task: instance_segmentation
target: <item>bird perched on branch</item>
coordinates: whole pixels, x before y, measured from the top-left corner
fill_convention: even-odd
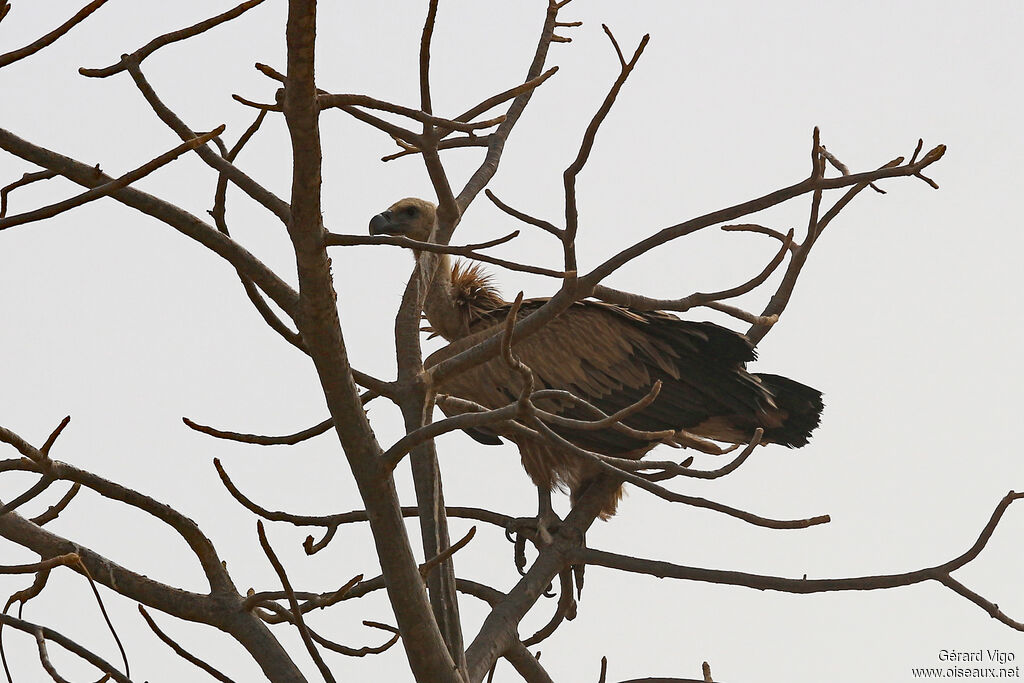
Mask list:
[[[532,372],[535,390],[557,390],[532,401],[554,435],[506,422],[466,430],[475,439],[486,444],[501,444],[501,436],[517,443],[526,472],[540,489],[568,488],[574,501],[603,470],[599,463],[576,450],[620,458],[638,459],[661,442],[713,451],[711,440],[735,444],[751,442],[757,429],[763,430],[761,442],[800,448],[818,425],[823,405],[820,391],[781,376],[746,371],[746,363],[755,359],[755,351],[746,336],[712,323],[687,321],[661,311],[644,311],[597,301],[579,301],[511,349]],[[451,343],[426,359],[425,366],[433,366],[501,332],[514,304],[504,301],[478,265],[451,264],[448,256],[416,251],[422,267],[430,259],[424,309],[432,330]],[[462,400],[438,402],[448,415],[464,412],[469,401],[490,410],[517,402],[522,385],[520,374],[500,355],[441,382],[435,392]],[[400,236],[431,243],[435,228],[435,205],[423,199],[405,198],[370,220],[370,234]],[[595,408],[605,415],[627,412],[617,426],[595,429],[584,423],[600,417]],[[548,299],[528,299],[517,311],[520,318],[540,308]],[[621,487],[602,507],[602,518],[613,516],[622,493]],[[565,391],[584,401],[573,400]]]

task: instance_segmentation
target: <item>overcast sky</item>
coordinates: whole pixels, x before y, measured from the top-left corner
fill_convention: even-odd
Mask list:
[[[770,531],[631,491],[613,521],[594,525],[590,546],[689,565],[810,578],[896,573],[945,562],[971,546],[1001,496],[1024,485],[1019,432],[1022,376],[1020,167],[1024,10],[1018,2],[700,2],[575,0],[560,18],[585,22],[548,56],[561,71],[538,91],[508,145],[491,190],[525,211],[559,222],[562,172],[619,67],[600,25],[606,22],[628,51],[649,31],[651,43],[608,119],[580,181],[580,261],[584,269],[667,225],[789,185],[808,175],[812,128],[820,125],[824,145],[856,171],[911,154],[919,137],[950,150],[929,172],[941,190],[911,178],[881,182],[888,195],[865,192],[822,235],[784,318],[761,345],[757,370],[788,375],[825,392],[823,423],[804,449],[764,448],[725,480],[678,482],[674,488],[776,518],[831,514],[832,524],[801,531]],[[350,474],[332,433],[290,449],[247,447],[203,438],[181,425],[181,416],[239,431],[290,433],[322,421],[327,413],[311,364],[262,324],[226,263],[164,225],[105,199],[57,218],[0,232],[0,423],[38,445],[65,414],[74,418],[52,455],[145,492],[193,517],[214,541],[239,586],[274,590],[278,583],[257,545],[254,517],[228,498],[210,463],[218,456],[242,489],[268,508],[323,515],[361,507]],[[609,681],[656,675],[698,676],[704,660],[724,683],[910,682],[913,667],[941,666],[939,650],[1001,649],[1024,661],[1024,638],[937,583],[879,592],[799,596],[617,574],[590,567],[578,617],[539,647],[555,681],[596,681],[602,654],[610,659]],[[111,2],[54,46],[0,72],[0,128],[118,175],[177,145],[124,75],[86,80],[76,69],[109,65],[153,38],[231,7],[225,1]],[[257,60],[284,70],[284,0],[269,0],[230,25],[152,55],[143,68],[162,99],[198,131],[224,123],[233,142],[255,115],[229,95],[271,102],[276,85],[251,68]],[[532,56],[546,2],[443,1],[433,41],[434,111],[451,116],[520,81]],[[425,2],[324,2],[320,11],[318,85],[332,92],[359,92],[415,107],[418,40]],[[395,148],[387,137],[333,111],[323,114],[325,221],[332,231],[364,234],[368,218],[404,195],[430,196],[420,160],[378,161]],[[394,378],[393,316],[413,261],[395,249],[351,248],[332,252],[345,338],[355,367],[383,378]],[[777,248],[769,238],[711,231],[666,246],[616,273],[606,284],[661,298],[733,286],[757,272]],[[198,564],[173,532],[85,491],[52,528],[141,573],[192,590],[204,586]],[[536,497],[512,447],[487,448],[458,433],[439,440],[447,502],[527,515]],[[309,531],[272,523],[267,530],[298,588],[330,591],[356,574],[377,575],[366,528],[346,527],[323,553],[306,559],[299,545]],[[1017,504],[980,558],[955,576],[1024,621],[1024,509]],[[60,570],[24,613],[118,660],[83,579]],[[130,602],[104,592],[140,681],[202,680],[149,633]],[[236,239],[293,282],[291,247],[278,220],[233,190],[227,216]],[[215,175],[193,155],[138,184],[202,217],[211,206]],[[291,162],[283,120],[273,114],[239,160],[246,172],[287,197]],[[494,528],[483,528],[456,561],[458,574],[507,590],[516,580],[511,547]],[[259,670],[227,636],[156,614],[165,630],[239,681],[260,680]],[[17,0],[0,27],[0,52],[22,46],[77,11],[79,0]],[[381,593],[310,618],[320,632],[357,647],[382,641],[360,621],[393,619]],[[398,646],[383,656],[352,661],[328,655],[340,678],[408,681],[404,652]],[[455,241],[487,240],[520,227],[481,198],[466,214]],[[529,230],[495,254],[558,268],[561,256],[549,235]],[[12,194],[10,212],[22,212],[78,192],[68,183],[52,180]],[[43,680],[30,638],[5,633],[17,680]],[[495,271],[506,298],[551,294],[551,280]],[[803,198],[755,218],[782,230],[805,226],[809,202]],[[398,411],[375,400],[369,413],[385,446],[400,435]],[[456,186],[479,161],[479,149],[446,156]],[[0,186],[35,168],[9,156],[0,156]],[[554,603],[540,602],[520,629],[524,638],[548,620]],[[0,497],[7,501],[30,484],[29,478],[3,475]],[[471,639],[485,612],[467,597],[463,623]],[[278,627],[312,681],[315,672],[294,635]],[[3,542],[3,564],[33,561],[33,554]],[[64,675],[83,680],[88,670],[54,651]],[[66,490],[56,486],[27,511],[42,510]],[[398,475],[404,503],[414,502],[407,471]],[[759,311],[769,290],[739,301]],[[686,316],[741,326],[698,309]],[[25,577],[4,582],[7,593],[29,584]],[[453,538],[470,526],[454,519]],[[514,679],[506,664],[495,680]]]

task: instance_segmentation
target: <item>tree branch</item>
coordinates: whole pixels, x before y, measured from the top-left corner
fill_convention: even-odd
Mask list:
[[[80,68],[78,73],[87,77],[104,78],[128,69],[130,65],[140,63],[147,57],[161,47],[196,36],[237,17],[265,0],[248,0],[226,12],[183,29],[159,36],[131,54],[123,55],[119,62],[108,67],[91,69],[87,68]]]
[[[50,45],[64,35],[107,2],[107,0],[93,0],[63,24],[32,43],[21,48],[0,55],[0,68],[32,55]],[[10,6],[5,3],[0,16],[0,21],[5,16]]]

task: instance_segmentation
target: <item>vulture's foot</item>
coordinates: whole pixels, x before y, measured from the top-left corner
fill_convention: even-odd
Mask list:
[[[515,545],[514,555],[516,568],[521,575],[525,575],[527,562],[526,555],[526,544],[527,540],[531,541],[536,547],[540,548],[553,543],[553,535],[560,529],[562,520],[552,512],[545,516],[516,518],[509,521],[506,525],[505,530],[506,538]]]

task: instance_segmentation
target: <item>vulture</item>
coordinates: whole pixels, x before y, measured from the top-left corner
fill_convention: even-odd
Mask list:
[[[589,452],[637,460],[661,441],[688,446],[703,439],[735,444],[749,443],[758,427],[764,431],[760,442],[803,447],[818,424],[823,406],[821,392],[780,375],[748,372],[745,364],[755,359],[755,349],[744,335],[712,323],[683,320],[667,312],[642,310],[593,300],[581,300],[513,347],[514,354],[533,371],[537,389],[568,390],[608,415],[614,414],[644,398],[660,380],[660,391],[651,405],[622,419],[632,430],[673,432],[675,437],[653,442],[622,429],[587,430],[551,425],[556,434]],[[502,299],[485,273],[477,265],[452,264],[447,255],[431,256],[436,267],[428,284],[423,310],[432,331],[450,342],[423,363],[428,368],[502,331],[513,304]],[[601,471],[600,466],[569,449],[520,429],[501,424],[467,431],[476,441],[497,446],[504,436],[518,446],[526,472],[543,493],[566,488],[575,501]],[[433,390],[494,409],[516,401],[522,381],[500,356],[442,381]],[[419,241],[433,241],[436,205],[424,200],[406,197],[369,220],[370,235],[404,236]],[[594,420],[594,410],[564,398],[535,400],[540,409],[574,420]],[[604,520],[612,516],[622,495],[621,486],[600,511]],[[527,316],[548,301],[543,298],[522,301],[519,316]]]

